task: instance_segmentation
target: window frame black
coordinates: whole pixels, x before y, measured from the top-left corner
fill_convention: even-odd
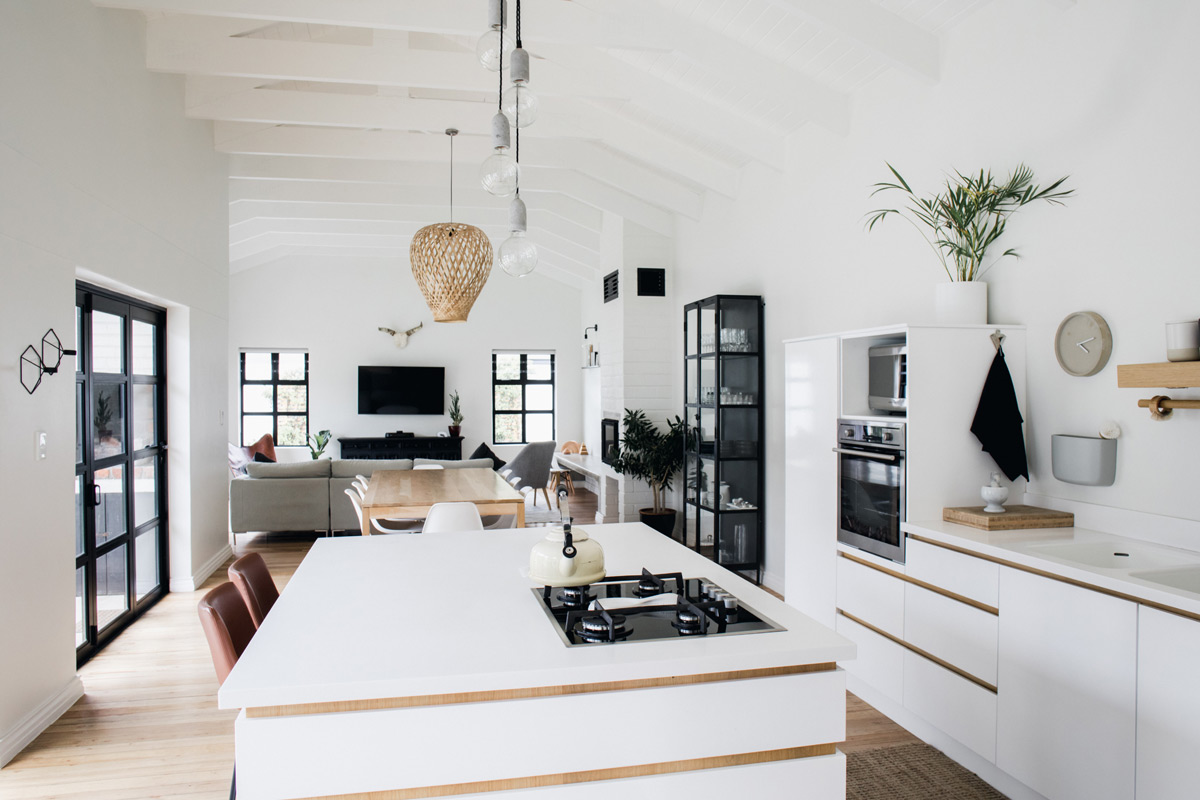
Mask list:
[[[492,445],[529,444],[526,417],[531,414],[544,415],[549,413],[551,422],[551,440],[555,440],[557,433],[557,380],[556,353],[552,351],[529,350],[531,351],[497,351],[492,353],[492,383],[491,394],[493,412]],[[501,415],[512,415],[519,414],[521,418],[520,429],[520,441],[502,442],[497,441],[497,417]],[[500,410],[496,408],[496,390],[498,386],[521,386],[521,405],[519,410],[512,409]],[[527,405],[527,386],[546,386],[551,388],[551,410],[528,410]],[[499,355],[518,355],[520,359],[520,379],[499,379],[497,373]],[[550,380],[537,380],[528,378],[528,359],[529,355],[540,356],[548,356],[550,360]]]
[[[306,351],[251,349],[239,352],[239,434],[238,441],[245,446],[245,422],[247,417],[272,417],[271,432],[274,447],[306,447],[310,433],[309,416],[311,405],[310,368],[309,353]],[[246,386],[269,386],[273,387],[272,402],[272,412],[247,412],[244,407],[245,396],[244,391]],[[279,416],[290,417],[304,416],[304,435],[303,442],[299,444],[281,444],[279,438]],[[279,386],[305,386],[305,409],[303,413],[279,410]],[[261,354],[268,353],[271,357],[271,380],[247,380],[246,375],[246,355],[251,354]],[[279,357],[282,353],[294,354],[302,353],[304,357],[304,378],[300,380],[279,379]]]

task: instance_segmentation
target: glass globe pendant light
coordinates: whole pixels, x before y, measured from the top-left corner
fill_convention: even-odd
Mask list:
[[[529,87],[529,55],[520,45],[520,40],[518,35],[518,46],[512,53],[510,72],[513,85],[503,93],[501,100],[501,108],[509,123],[518,128],[528,127],[537,120],[539,102],[537,96]]]
[[[498,111],[494,116],[492,122],[493,145],[494,153],[482,162],[479,175],[483,188],[492,195],[500,197],[511,197],[516,193],[519,183],[520,169],[511,151],[509,125],[506,117]]]
[[[515,277],[523,277],[531,273],[536,268],[538,261],[538,251],[536,245],[527,238],[526,206],[518,195],[513,200],[510,206],[510,220],[511,236],[498,247],[496,259],[498,265],[508,274]]]
[[[502,67],[504,56],[511,53],[515,45],[514,40],[504,32],[504,0],[489,0],[489,28],[479,39],[476,46],[476,54],[480,62],[487,70],[495,72],[500,71]]]

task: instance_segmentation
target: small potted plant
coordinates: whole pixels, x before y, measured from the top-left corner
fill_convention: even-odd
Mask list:
[[[919,197],[899,172],[889,162],[888,167],[896,180],[876,183],[871,195],[894,190],[908,195],[908,206],[902,209],[884,208],[868,212],[867,230],[893,213],[910,223],[931,247],[951,281],[947,284],[938,284],[936,299],[938,321],[946,323],[987,323],[987,288],[981,277],[999,260],[1007,256],[1020,257],[1015,248],[1009,248],[986,264],[989,247],[1004,233],[1008,219],[1018,208],[1038,200],[1060,205],[1074,190],[1060,188],[1069,176],[1060,178],[1044,188],[1034,185],[1032,170],[1021,163],[1002,184],[987,171],[965,175],[957,171],[946,179],[944,188],[930,197]]]
[[[314,434],[310,434],[308,438],[308,446],[310,450],[312,460],[318,460],[322,455],[327,445],[331,439],[331,431],[327,429]]]
[[[455,391],[449,395],[450,401],[449,414],[451,423],[448,427],[448,431],[450,435],[456,437],[460,435],[461,427],[463,416],[460,405],[459,393]]]
[[[647,417],[643,411],[626,409],[622,423],[624,436],[613,448],[612,468],[618,473],[648,483],[653,497],[653,507],[639,509],[641,521],[664,535],[671,535],[675,525],[676,510],[665,506],[665,492],[670,490],[673,477],[682,468],[684,457],[684,444],[687,433],[687,424],[678,416],[667,422],[667,431],[659,430]]]

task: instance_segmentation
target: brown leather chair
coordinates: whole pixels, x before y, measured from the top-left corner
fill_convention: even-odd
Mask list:
[[[200,620],[208,642],[219,682],[223,683],[254,635],[256,628],[245,603],[236,587],[227,582],[209,591],[198,604]]]
[[[261,626],[266,616],[279,596],[278,591],[263,558],[257,553],[248,553],[235,561],[228,569],[228,576],[239,592],[252,619],[256,629]]]

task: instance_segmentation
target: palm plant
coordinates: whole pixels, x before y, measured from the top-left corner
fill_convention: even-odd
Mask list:
[[[908,195],[909,204],[905,209],[883,208],[868,213],[868,230],[893,213],[912,224],[935,252],[951,281],[976,281],[1000,259],[1008,256],[1020,257],[1014,248],[1008,249],[985,267],[984,259],[990,246],[1003,234],[1009,217],[1016,209],[1040,199],[1060,206],[1075,190],[1060,188],[1069,175],[1063,177],[1044,188],[1034,185],[1032,170],[1023,164],[1019,164],[1004,183],[998,183],[989,171],[968,175],[956,171],[952,177],[947,177],[944,190],[928,198],[919,197],[896,169],[888,162],[888,167],[897,182],[877,182],[871,196],[887,190],[898,190]],[[930,230],[931,235],[927,235],[921,224]]]
[[[610,464],[616,473],[649,483],[653,498],[654,513],[658,514],[664,511],[665,492],[670,490],[673,477],[682,466],[684,457],[684,444],[687,433],[687,424],[678,416],[668,422],[666,431],[659,430],[647,417],[644,411],[626,409],[622,422],[623,436],[620,443],[613,448],[613,459]]]
[[[463,420],[463,416],[460,405],[459,393],[456,391],[450,395],[450,401],[449,414],[452,426],[460,426]]]

